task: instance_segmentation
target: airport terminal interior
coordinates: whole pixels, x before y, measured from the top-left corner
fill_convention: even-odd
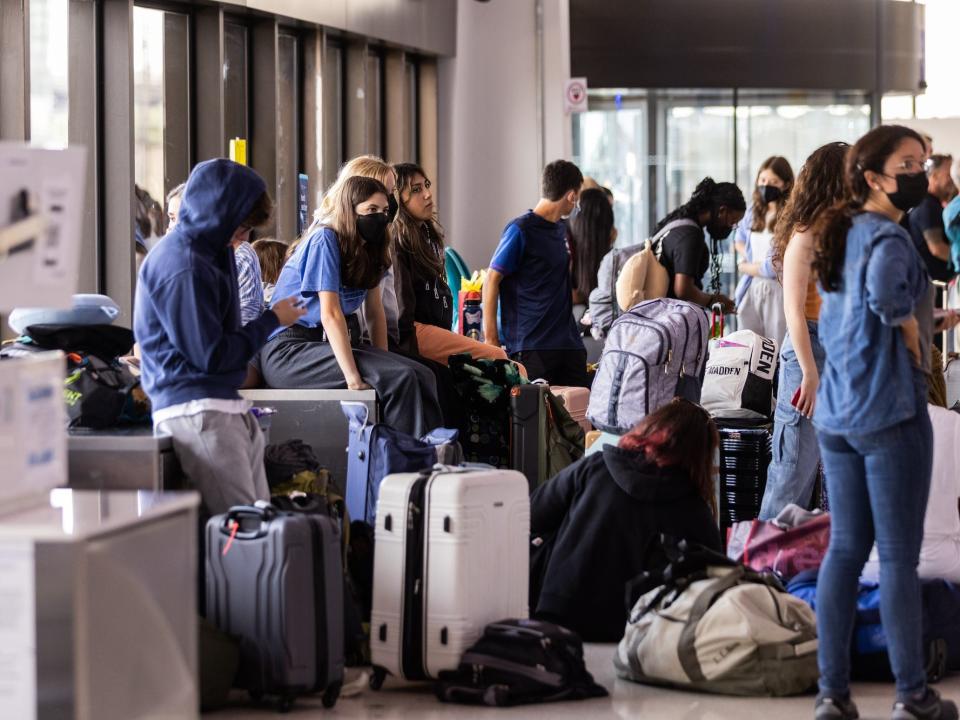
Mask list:
[[[960,650],[960,86],[956,83],[959,0],[0,0],[0,719],[108,720],[235,718],[567,718],[959,720]]]

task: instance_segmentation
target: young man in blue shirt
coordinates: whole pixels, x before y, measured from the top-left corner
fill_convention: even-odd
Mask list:
[[[566,240],[566,218],[576,206],[583,181],[582,173],[572,162],[557,160],[547,165],[542,174],[541,197],[535,208],[510,222],[506,227],[492,259],[483,289],[483,314],[485,343],[501,346],[497,325],[497,310],[500,303],[503,341],[510,358],[526,366],[530,379],[543,378],[552,385],[589,387],[586,370],[586,352],[572,313],[572,292],[570,272],[570,256]]]
[[[281,300],[256,319],[241,327],[238,283],[232,244],[247,240],[253,228],[266,224],[274,208],[263,180],[251,169],[222,158],[200,163],[191,174],[184,191],[177,224],[147,256],[139,272],[134,313],[134,333],[140,346],[142,384],[152,402],[154,428],[172,436],[175,452],[189,482],[200,491],[206,510],[211,514],[224,513],[231,507],[270,498],[263,465],[264,437],[237,391],[246,374],[248,362],[277,327],[291,325],[305,312],[290,299]]]

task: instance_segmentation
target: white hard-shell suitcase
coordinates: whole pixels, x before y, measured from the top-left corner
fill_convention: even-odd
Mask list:
[[[373,598],[371,624],[372,688],[379,689],[387,673],[410,681],[436,678],[439,671],[456,669],[465,650],[480,637],[486,624],[506,618],[527,618],[528,612],[530,506],[527,479],[518,471],[437,466],[425,472],[389,475],[381,483],[376,517]]]

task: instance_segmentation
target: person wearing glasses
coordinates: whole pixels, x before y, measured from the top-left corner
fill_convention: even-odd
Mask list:
[[[913,130],[902,126],[879,126],[862,137],[847,153],[844,172],[846,199],[820,215],[812,230],[816,240],[814,266],[822,299],[818,329],[826,355],[814,416],[831,506],[831,535],[828,551],[819,572],[817,596],[819,687],[814,716],[820,720],[858,718],[858,712],[850,696],[850,648],[855,614],[858,580],[876,540],[880,566],[881,613],[897,692],[892,714],[894,720],[957,719],[957,707],[928,687],[922,643],[920,586],[917,572],[932,471],[933,435],[926,402],[933,316],[927,271],[909,236],[899,224],[903,214],[923,201],[928,191],[923,138]]]
[[[288,259],[278,279],[273,297],[297,296],[307,313],[288,329],[276,331],[260,353],[260,369],[269,388],[349,389],[353,390],[376,389],[386,425],[418,437],[443,424],[433,373],[422,364],[388,351],[386,322],[379,286],[390,264],[388,191],[381,182],[371,177],[351,176],[340,185],[330,211]],[[355,312],[363,305],[372,345],[363,344]]]
[[[473,358],[508,359],[505,351],[451,331],[453,316],[453,293],[446,281],[444,258],[444,233],[438,221],[431,182],[422,167],[411,162],[393,165],[397,180],[395,192],[399,209],[393,224],[396,241],[394,248],[394,284],[398,305],[399,350],[407,355],[423,357],[446,366],[452,354],[469,353]]]

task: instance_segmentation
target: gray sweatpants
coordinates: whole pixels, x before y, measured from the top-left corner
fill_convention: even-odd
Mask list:
[[[209,410],[197,414],[165,420],[157,425],[157,429],[172,436],[175,453],[189,484],[200,492],[204,506],[211,515],[223,513],[235,505],[251,505],[257,500],[269,500],[270,495],[264,467],[264,437],[255,418],[249,413],[235,414]]]

